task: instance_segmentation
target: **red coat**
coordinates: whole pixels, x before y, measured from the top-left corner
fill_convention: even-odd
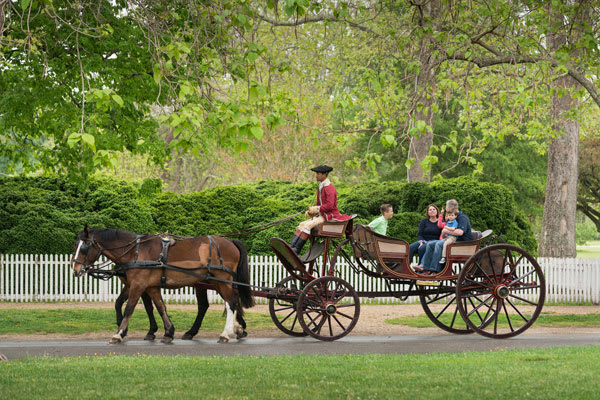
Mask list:
[[[344,221],[348,220],[352,218],[350,215],[342,214],[339,211],[337,207],[337,192],[334,186],[330,182],[328,185],[324,186],[321,190],[317,189],[317,200],[316,205],[321,207],[319,208],[320,215],[324,217],[326,221]]]

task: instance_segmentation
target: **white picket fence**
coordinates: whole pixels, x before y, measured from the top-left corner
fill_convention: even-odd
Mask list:
[[[115,278],[105,281],[87,277],[75,278],[71,272],[69,262],[71,255],[0,255],[0,301],[17,302],[52,302],[59,301],[114,302],[118,296],[122,286],[119,280]],[[540,258],[538,261],[544,272],[546,280],[546,303],[574,304],[589,303],[600,304],[600,259],[566,259]],[[289,275],[275,256],[249,256],[251,284],[264,287],[274,287],[276,283]],[[339,276],[346,280],[358,291],[386,291],[385,281],[355,273],[344,259],[338,259],[337,266]],[[166,301],[172,303],[195,303],[195,296],[193,288],[188,287],[175,290],[163,289],[163,295]],[[362,301],[382,304],[397,303],[398,299],[391,297],[381,297]],[[222,303],[221,298],[213,291],[209,291],[209,302],[214,303]],[[405,302],[410,303],[417,302],[419,298],[411,297]],[[265,302],[265,298],[257,298],[257,302]]]

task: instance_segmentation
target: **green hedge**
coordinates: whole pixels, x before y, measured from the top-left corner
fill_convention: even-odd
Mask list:
[[[95,227],[110,227],[142,233],[168,232],[180,235],[201,235],[243,231],[252,226],[275,220],[304,210],[315,202],[316,182],[301,184],[266,181],[251,185],[217,188],[196,193],[178,195],[161,191],[160,181],[150,180],[140,184],[133,184],[102,177],[91,178],[86,188],[81,188],[60,177],[37,177],[33,178],[0,178],[0,253],[68,253],[72,251],[75,236],[85,223]],[[379,204],[391,202],[396,212],[389,224],[388,234],[411,242],[415,240],[420,219],[424,217],[427,205],[433,203],[442,208],[448,198],[457,198],[462,209],[469,217],[475,230],[492,229],[506,240],[534,253],[537,246],[531,227],[517,207],[511,193],[503,187],[495,184],[477,182],[467,178],[459,178],[430,184],[390,182],[353,185],[337,184],[339,209],[343,212],[359,214],[356,223],[367,223],[379,215]],[[271,254],[267,239],[274,236],[290,239],[296,226],[304,217],[298,216],[292,220],[267,230],[241,237],[252,254]]]

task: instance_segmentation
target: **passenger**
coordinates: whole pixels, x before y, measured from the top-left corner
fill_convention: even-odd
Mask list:
[[[388,220],[392,218],[393,214],[393,205],[385,203],[387,204],[381,204],[380,208],[382,215],[370,222],[368,226],[372,228],[374,232],[382,235],[386,235],[388,224]]]
[[[444,240],[433,240],[426,243],[426,247],[422,265],[423,269],[422,274],[427,275],[436,275],[442,270],[442,266],[440,266],[439,262],[442,257],[442,252]],[[457,237],[457,241],[468,241],[472,240],[471,231],[471,225],[467,216],[458,210],[458,202],[454,198],[446,202],[446,213],[455,212],[456,214],[457,228],[455,228],[452,234]]]
[[[316,205],[309,207],[305,215],[309,220],[304,221],[299,224],[289,246],[299,255],[310,234],[311,229],[321,223],[328,221],[346,221],[353,217],[349,215],[341,214],[337,207],[337,191],[328,178],[328,174],[332,171],[332,167],[326,165],[322,165],[310,169],[316,173],[315,177],[319,184],[317,191],[317,196]]]
[[[438,240],[440,237],[442,229],[438,225],[438,218],[440,214],[438,207],[434,204],[430,204],[427,208],[426,217],[421,220],[419,226],[417,237],[417,241],[410,244],[409,251],[409,259],[412,263],[415,254],[418,253],[419,260],[417,265],[414,269],[422,271],[422,259],[426,248],[425,244],[432,240]]]

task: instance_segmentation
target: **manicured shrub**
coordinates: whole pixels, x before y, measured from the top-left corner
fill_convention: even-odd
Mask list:
[[[191,236],[247,231],[254,226],[302,212],[315,203],[317,183],[296,184],[266,181],[251,185],[215,188],[201,192],[180,195],[161,191],[160,181],[148,180],[139,185],[101,177],[91,178],[83,189],[62,177],[37,177],[33,178],[0,178],[0,253],[71,253],[75,235],[86,223],[94,227],[111,227],[141,233],[169,232],[176,235]],[[342,213],[358,215],[354,223],[366,224],[380,215],[380,205],[387,202],[394,206],[395,215],[389,223],[388,235],[412,242],[416,239],[419,221],[424,217],[427,206],[432,203],[442,207],[449,198],[457,199],[461,210],[470,218],[473,228],[479,230],[492,229],[506,240],[534,253],[537,245],[531,227],[517,207],[511,193],[500,185],[478,182],[465,177],[426,184],[421,182],[411,183],[389,182],[354,185],[338,184],[338,204]],[[267,242],[275,236],[288,240],[292,237],[295,227],[305,216],[300,215],[291,220],[262,231],[238,237],[247,245],[250,254],[273,254]]]

